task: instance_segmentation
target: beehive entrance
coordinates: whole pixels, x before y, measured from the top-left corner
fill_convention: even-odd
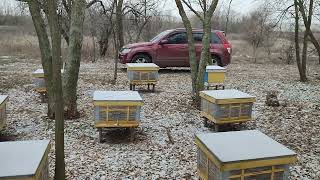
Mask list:
[[[128,71],[128,74],[129,80],[134,81],[156,81],[158,78],[158,72],[152,71]]]
[[[140,108],[135,106],[100,106],[95,108],[98,113],[98,116],[96,117],[96,121],[138,121],[139,119],[139,114]]]

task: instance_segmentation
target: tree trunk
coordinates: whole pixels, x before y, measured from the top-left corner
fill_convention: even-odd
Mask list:
[[[199,92],[203,90],[204,90],[204,78],[206,66],[210,62],[211,58],[210,49],[211,29],[211,18],[207,16],[203,25],[203,30],[204,32],[202,42],[202,49],[201,56],[198,69],[196,91],[197,93],[196,98],[196,102],[198,105],[199,107],[200,103],[200,99]]]
[[[65,180],[65,173],[64,150],[64,123],[63,100],[62,88],[61,71],[61,34],[58,17],[56,10],[57,10],[57,6],[56,1],[52,0],[47,1],[48,7],[48,12],[47,16],[51,34],[52,56],[52,69],[53,77],[52,81],[53,85],[53,89],[55,108],[55,158],[56,156],[55,165],[55,180]]]
[[[119,0],[116,7],[116,20],[114,29],[115,43],[115,48],[114,65],[114,82],[115,84],[117,79],[118,61],[118,53],[120,49],[124,44],[123,30],[122,13],[123,0]]]
[[[68,61],[65,68],[63,86],[64,84],[64,91],[65,109],[67,118],[70,119],[78,118],[79,114],[77,110],[77,87],[79,72],[81,57],[81,53],[83,37],[83,25],[85,13],[86,1],[84,0],[78,0],[73,2],[71,12],[71,18],[70,35],[70,39],[68,51]]]
[[[123,25],[122,18],[123,20],[122,10],[123,4],[123,0],[119,0],[116,8],[116,25],[118,26],[117,31],[118,29],[117,33],[119,44],[120,49],[124,44],[124,40]]]
[[[309,34],[310,39],[316,49],[318,54],[318,59],[320,65],[320,45],[316,38],[315,37],[312,31],[310,31]]]
[[[303,48],[301,62],[301,69],[302,73],[301,71],[300,81],[305,82],[307,81],[306,70],[307,53],[308,42],[307,38],[308,40],[308,31],[305,31],[304,34],[303,44]]]
[[[319,43],[315,37],[314,36],[312,31],[311,30],[311,25],[314,6],[314,1],[312,0],[310,0],[309,4],[308,17],[304,8],[305,8],[302,1],[298,0],[297,2],[299,7],[299,9],[301,13],[306,30],[307,32],[308,30],[308,34],[310,38],[310,39],[317,51],[319,60],[319,65],[320,63],[320,47]]]
[[[40,49],[41,57],[41,61],[44,72],[44,77],[45,79],[48,98],[48,105],[47,114],[49,118],[53,119],[54,117],[54,100],[52,90],[53,92],[52,77],[52,62],[51,49],[49,40],[46,28],[45,22],[41,14],[41,10],[40,5],[37,1],[27,1],[32,18],[33,22],[37,35]]]
[[[178,6],[180,16],[181,16],[184,26],[185,27],[187,32],[189,59],[190,66],[191,70],[192,88],[192,93],[194,101],[196,100],[196,83],[198,68],[198,64],[196,58],[196,52],[195,45],[192,33],[192,27],[190,22],[186,14],[182,4],[180,0],[175,0],[176,4],[177,8]]]
[[[297,64],[300,77],[301,81],[303,78],[304,77],[302,68],[301,63],[300,51],[299,38],[299,9],[297,0],[294,0],[295,12],[295,44],[296,56],[296,60]]]

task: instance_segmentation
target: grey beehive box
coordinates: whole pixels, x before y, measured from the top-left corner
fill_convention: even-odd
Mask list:
[[[201,179],[216,180],[243,179],[251,178],[258,180],[274,179],[279,180],[284,180],[288,179],[289,168],[289,164],[293,163],[297,160],[297,156],[294,152],[257,130],[249,130],[247,131],[240,131],[216,133],[200,134],[196,135],[195,140],[197,147],[197,162],[198,172]]]
[[[27,180],[49,180],[48,163],[48,154],[50,150],[50,140],[35,140],[33,141],[22,141],[4,142],[0,142],[0,160],[1,158],[0,166],[0,180],[4,179]]]

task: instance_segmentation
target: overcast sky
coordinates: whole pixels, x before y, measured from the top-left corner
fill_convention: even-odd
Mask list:
[[[258,6],[259,2],[261,2],[261,0],[233,0],[232,4],[231,6],[233,10],[242,15],[246,15],[251,10]],[[175,4],[175,1],[173,0],[166,0],[166,3],[164,7],[164,10],[174,16],[179,17],[179,13]],[[223,7],[223,5],[227,5],[229,2],[229,0],[220,0],[219,3],[219,7]],[[186,9],[187,11],[187,8]]]
[[[251,10],[258,5],[258,1],[264,1],[262,0],[233,0],[232,5],[232,9],[234,10],[238,13],[243,15],[247,14]],[[161,6],[166,13],[170,13],[170,14],[179,18],[180,17],[174,0],[158,0],[161,1],[166,2],[165,5],[166,6]],[[0,0],[0,7],[10,7],[14,9],[15,9],[16,4],[16,0]],[[222,7],[223,4],[226,4],[230,1],[228,0],[220,0],[219,3],[220,6],[218,7]]]

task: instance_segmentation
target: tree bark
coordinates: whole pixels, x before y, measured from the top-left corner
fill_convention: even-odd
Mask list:
[[[69,119],[79,118],[79,114],[77,110],[77,89],[79,72],[81,57],[81,53],[83,37],[83,25],[85,14],[86,0],[78,0],[73,2],[71,12],[71,17],[70,36],[70,40],[68,50],[68,60],[65,68],[63,85],[64,87],[64,95],[65,105],[66,117]]]
[[[195,13],[198,18],[202,21],[203,25],[203,30],[202,49],[201,56],[199,64],[197,64],[196,59],[194,42],[192,34],[192,28],[189,20],[184,10],[181,0],[175,0],[177,6],[179,10],[180,15],[184,23],[185,29],[186,27],[187,32],[189,51],[189,58],[191,70],[191,74],[193,87],[193,100],[194,104],[198,107],[200,106],[200,99],[199,92],[204,89],[204,80],[205,68],[211,59],[210,49],[211,31],[211,19],[218,3],[218,0],[213,1],[207,9],[206,1],[202,1],[203,3],[203,16],[200,15],[196,10],[192,8],[191,4],[187,3],[191,1],[182,0],[188,7],[191,11]]]
[[[194,99],[195,101],[197,92],[196,89],[197,80],[198,64],[196,58],[196,52],[195,45],[192,33],[192,28],[191,23],[188,18],[181,2],[181,0],[175,0],[177,8],[178,8],[180,16],[181,16],[184,26],[186,29],[187,36],[188,42],[189,61],[191,70],[192,88],[193,99]]]
[[[216,1],[212,2],[208,10],[204,12],[204,17],[202,21],[203,23],[203,29],[204,33],[202,41],[202,49],[201,56],[198,69],[197,81],[196,92],[197,92],[196,97],[196,102],[200,107],[200,98],[199,94],[204,88],[204,81],[205,69],[207,64],[210,64],[211,58],[210,48],[211,32],[211,20],[214,12],[218,3],[218,0],[214,0]],[[203,7],[206,7],[206,3],[205,6]]]
[[[57,5],[55,0],[47,0],[48,8],[48,12],[47,17],[50,29],[51,34],[52,56],[52,77],[53,91],[55,107],[55,155],[56,158],[55,163],[55,180],[65,180],[65,173],[64,150],[64,123],[63,100],[62,88],[61,71],[61,34],[58,17],[57,12]]]
[[[116,8],[116,23],[118,27],[117,30],[118,30],[117,34],[118,38],[117,36],[119,43],[119,47],[121,48],[124,44],[124,37],[123,28],[123,24],[122,20],[123,20],[122,10],[123,4],[123,0],[118,0],[118,2]]]
[[[300,77],[301,82],[303,80],[304,80],[305,75],[302,73],[304,72],[302,68],[301,61],[300,53],[299,36],[299,9],[298,0],[294,0],[295,14],[295,44],[296,56],[296,60]]]
[[[123,0],[119,0],[116,6],[116,20],[114,29],[115,43],[115,48],[114,65],[114,82],[115,84],[117,79],[118,61],[118,53],[120,49],[124,44],[123,30],[122,13]]]
[[[312,31],[310,31],[309,34],[310,39],[316,49],[318,54],[318,59],[320,65],[320,45],[318,41],[315,37]]]
[[[311,25],[313,12],[314,4],[314,0],[310,0],[309,4],[308,17],[307,15],[303,5],[303,2],[299,0],[297,1],[299,8],[299,9],[301,13],[305,27],[306,27],[306,31],[308,31],[308,35],[310,38],[310,39],[317,51],[319,60],[319,65],[320,63],[320,47],[319,43],[315,37],[314,36],[313,32],[311,30]]]
[[[44,72],[44,75],[46,86],[48,98],[47,111],[47,116],[51,119],[55,118],[54,117],[54,97],[52,92],[53,90],[52,79],[52,63],[51,48],[46,28],[45,22],[41,14],[41,10],[40,5],[38,1],[27,1],[32,18],[33,22],[37,35],[40,49],[41,57],[41,61]]]

